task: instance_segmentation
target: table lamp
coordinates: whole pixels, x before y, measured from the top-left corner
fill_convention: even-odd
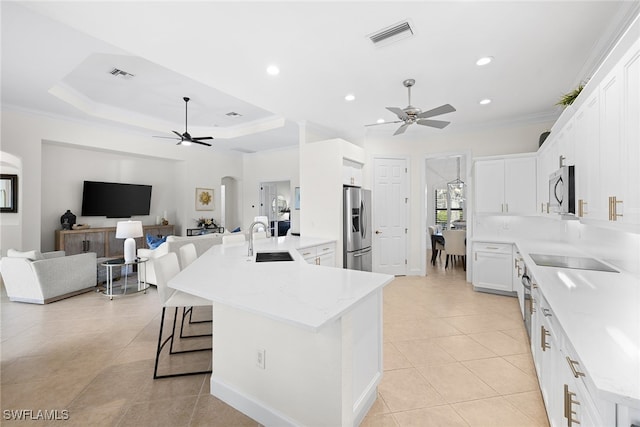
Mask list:
[[[143,236],[142,221],[128,221],[123,221],[117,222],[116,231],[116,238],[121,239],[125,239],[124,246],[124,259],[127,264],[136,260],[136,244],[134,238],[141,237]]]

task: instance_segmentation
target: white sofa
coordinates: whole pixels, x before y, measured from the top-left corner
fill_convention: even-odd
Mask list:
[[[0,269],[5,288],[10,301],[40,304],[45,304],[95,289],[97,277],[97,262],[95,253],[85,253],[76,255],[66,256],[64,251],[59,251],[44,253],[38,251],[20,252],[9,248],[6,257],[2,258]]]
[[[154,265],[154,259],[171,252],[175,252],[179,256],[179,251],[180,247],[189,243],[193,243],[196,248],[197,255],[200,256],[211,247],[217,244],[221,244],[223,234],[206,234],[208,235],[188,236],[167,236],[167,240],[155,249],[140,248],[136,251],[139,258],[149,258],[146,264],[146,282],[156,286],[157,282]]]

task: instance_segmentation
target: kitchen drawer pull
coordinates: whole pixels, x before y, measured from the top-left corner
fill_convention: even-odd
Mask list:
[[[547,308],[542,308],[543,315],[546,317],[551,317],[552,315],[551,310]]]
[[[579,378],[581,376],[585,376],[585,373],[584,373],[580,371],[575,366],[580,364],[578,363],[580,362],[572,360],[569,356],[566,356],[566,359],[573,374],[575,378]]]
[[[573,409],[573,404],[580,405],[579,401],[572,399],[577,395],[570,391],[567,384],[564,384],[564,416],[567,420],[567,426],[570,427],[574,424],[580,424],[580,422],[572,417],[577,414]]]
[[[310,252],[305,252],[301,255],[303,255],[303,257],[307,256],[311,254]]]
[[[550,336],[550,332],[546,330],[544,326],[541,326],[541,345],[542,351],[546,351],[546,349],[550,349],[551,347],[546,341],[546,336]]]
[[[324,248],[321,250],[326,251],[328,251],[332,249],[330,248]]]
[[[501,249],[499,247],[491,246],[486,246],[485,249],[493,250],[497,250]]]

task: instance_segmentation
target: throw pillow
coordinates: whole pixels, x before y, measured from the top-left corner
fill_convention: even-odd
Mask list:
[[[8,257],[23,258],[25,258],[31,260],[31,261],[40,260],[44,259],[40,251],[34,250],[23,252],[12,249],[8,249],[7,254]]]
[[[151,250],[155,249],[159,246],[166,241],[166,236],[160,237],[153,236],[147,233],[146,238],[147,244]]]

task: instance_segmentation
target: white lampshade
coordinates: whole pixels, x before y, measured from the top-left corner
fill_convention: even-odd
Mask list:
[[[116,231],[116,238],[135,238],[143,236],[143,229],[141,221],[132,221],[121,221],[117,222]]]
[[[136,246],[134,238],[141,237],[143,236],[142,221],[119,221],[116,226],[116,238],[125,239],[124,246],[124,256],[125,262],[133,262],[136,258]]]

